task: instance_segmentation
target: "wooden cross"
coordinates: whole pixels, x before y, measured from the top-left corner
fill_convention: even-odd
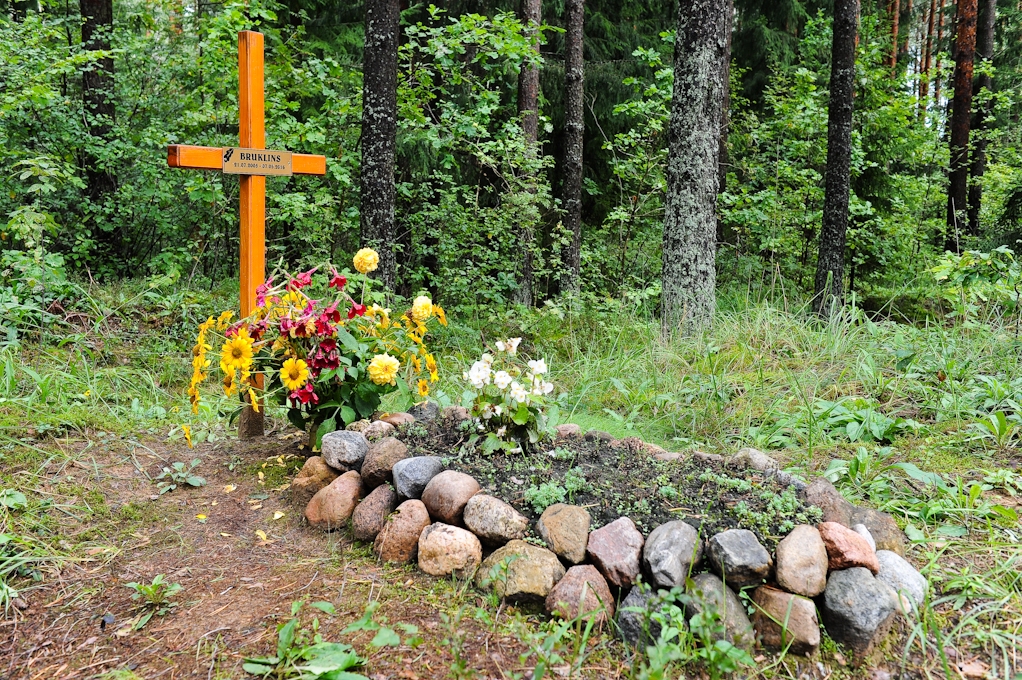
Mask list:
[[[168,166],[175,168],[214,170],[240,175],[240,309],[242,317],[246,317],[255,310],[256,289],[265,279],[265,175],[325,175],[326,161],[324,156],[265,150],[264,91],[264,59],[263,34],[252,31],[241,31],[239,35],[239,148],[226,148],[179,145],[168,145]],[[262,433],[262,416],[247,408],[238,429],[243,437]]]

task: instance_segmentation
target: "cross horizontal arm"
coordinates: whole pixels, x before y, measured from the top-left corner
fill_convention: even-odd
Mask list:
[[[223,156],[224,152],[223,148],[185,145],[169,145],[167,153],[168,167],[194,169],[221,170],[223,166]],[[293,153],[292,158],[292,174],[315,175],[324,175],[326,170],[325,156]]]

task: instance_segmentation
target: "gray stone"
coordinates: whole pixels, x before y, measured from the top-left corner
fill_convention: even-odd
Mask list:
[[[641,570],[641,553],[644,541],[642,535],[629,517],[621,517],[605,526],[592,532],[588,536],[587,553],[592,561],[611,585],[623,589],[629,588],[636,582]]]
[[[619,634],[626,642],[635,647],[642,649],[651,644],[659,637],[662,627],[660,623],[652,618],[652,614],[663,602],[660,594],[651,590],[645,585],[639,584],[632,587],[625,598],[620,602],[617,612],[617,621]]]
[[[877,550],[876,542],[866,526],[860,523],[856,523],[850,528],[856,533],[863,537],[875,553]]]
[[[553,552],[573,564],[581,563],[585,558],[591,520],[588,511],[578,506],[558,503],[550,506],[544,511],[537,523],[537,532]]]
[[[779,469],[778,462],[768,455],[754,448],[748,447],[739,450],[728,462],[730,466],[746,469],[750,469],[766,473],[773,472]]]
[[[465,526],[485,543],[492,546],[500,546],[512,540],[524,538],[529,525],[528,519],[503,500],[484,494],[478,494],[470,498],[464,509],[463,519]]]
[[[615,437],[608,432],[597,430],[588,430],[584,436],[585,440],[590,441],[596,441],[609,443],[615,441]]]
[[[928,588],[927,579],[906,560],[894,552],[880,549],[876,554],[880,565],[880,570],[876,578],[890,586],[900,595],[907,595],[918,609],[923,605]]]
[[[432,402],[426,401],[412,406],[407,412],[415,418],[415,420],[422,422],[430,422],[436,420],[440,414],[440,409],[438,405]]]
[[[370,423],[367,427],[362,430],[362,434],[371,442],[378,441],[392,436],[396,432],[396,427],[392,424],[383,420],[378,420]]]
[[[691,578],[690,600],[685,612],[690,619],[693,615],[711,611],[716,612],[724,626],[724,632],[722,637],[736,646],[747,650],[752,648],[755,638],[752,625],[741,601],[732,589],[724,585],[720,578],[712,574],[704,573]]]
[[[457,426],[463,422],[471,418],[469,411],[465,407],[459,406],[447,406],[442,412],[440,417],[444,421],[452,425]]]
[[[849,528],[860,523],[866,526],[873,538],[878,549],[887,549],[904,557],[904,535],[891,516],[871,508],[860,508],[847,501],[827,479],[821,477],[816,479],[802,492],[806,502],[823,510],[822,522],[835,522]]]
[[[444,470],[444,466],[441,458],[432,456],[421,456],[417,457],[406,458],[395,463],[392,472],[395,488],[400,498],[405,499],[419,499],[430,480]]]
[[[333,468],[340,470],[360,470],[365,457],[369,449],[369,442],[361,432],[346,430],[339,430],[323,435],[321,445],[321,456],[326,464]]]
[[[808,597],[814,597],[825,591],[829,560],[825,544],[816,528],[808,525],[799,525],[777,544],[775,574],[777,583],[787,591]]]
[[[752,532],[744,529],[730,529],[714,535],[708,542],[707,547],[708,560],[712,569],[723,578],[727,585],[737,590],[747,586],[759,584],[770,576],[773,566],[773,562],[769,554]]]
[[[643,565],[654,586],[667,589],[677,586],[683,586],[691,571],[700,564],[702,556],[702,545],[697,532],[692,526],[682,520],[676,520],[661,525],[654,529],[646,540],[643,551]]]
[[[359,432],[364,432],[370,425],[372,421],[368,419],[361,419],[354,421],[344,428],[344,429],[348,431]]]
[[[791,486],[797,491],[801,492],[808,488],[806,482],[799,477],[791,473],[781,470],[775,470],[772,476],[780,483],[786,486]]]
[[[447,576],[454,574],[460,577],[473,575],[482,560],[482,549],[479,539],[472,533],[464,529],[441,523],[435,523],[422,529],[418,542],[418,565],[421,570],[433,576]]]
[[[873,576],[869,569],[862,567],[853,568],[832,572],[829,576],[821,607],[824,624],[831,638],[850,647],[857,657],[863,657],[869,654],[873,647],[888,631],[895,617],[897,609],[897,599],[890,587]]]
[[[556,584],[565,575],[565,569],[554,553],[538,546],[519,540],[513,540],[487,557],[483,562],[477,574],[476,583],[480,589],[493,589],[498,596],[513,601],[524,601],[543,602]]]
[[[723,455],[707,453],[700,451],[695,451],[692,455],[693,461],[705,466],[713,466],[722,465],[724,461]]]

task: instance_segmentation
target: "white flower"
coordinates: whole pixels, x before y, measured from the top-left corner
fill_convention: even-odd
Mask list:
[[[497,437],[502,437],[505,435],[506,431],[506,426],[501,426],[501,427],[497,429],[496,434]]]
[[[553,383],[549,382],[543,382],[543,394],[549,394],[553,391],[554,387]]]
[[[494,405],[494,412],[496,416],[501,416],[504,410],[504,409],[503,405]]]
[[[540,359],[536,360],[531,360],[527,362],[529,366],[533,373],[537,375],[541,375],[546,373],[548,369],[544,359]]]
[[[511,355],[515,355],[518,347],[521,342],[522,338],[518,337],[519,338],[511,338],[507,340],[507,352]]]
[[[492,418],[494,414],[493,406],[488,403],[484,405],[481,416],[485,419],[488,420]]]
[[[467,378],[476,389],[481,389],[491,383],[491,371],[490,366],[482,361],[477,361],[472,366],[467,374]]]
[[[511,383],[510,395],[513,400],[519,403],[524,403],[527,401],[528,395],[527,391],[516,381]]]
[[[493,364],[494,358],[489,353],[484,353],[481,358],[480,362],[484,364],[488,368]]]
[[[495,373],[493,379],[494,385],[501,390],[505,390],[509,386],[512,381],[512,377],[505,371],[502,370]]]
[[[496,345],[498,351],[503,352],[506,350],[506,346],[504,342],[502,341],[498,341],[497,340]]]

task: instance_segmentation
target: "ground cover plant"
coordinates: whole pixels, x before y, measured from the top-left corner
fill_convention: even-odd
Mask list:
[[[349,671],[365,674],[474,677],[527,674],[531,668],[568,668],[577,677],[654,677],[660,667],[698,673],[709,662],[693,632],[663,641],[657,652],[631,654],[608,629],[548,623],[534,608],[496,604],[465,581],[437,581],[404,568],[381,565],[343,533],[311,532],[289,498],[288,482],[301,463],[303,437],[289,426],[285,411],[270,407],[267,440],[239,444],[227,424],[234,400],[212,394],[193,415],[186,396],[191,374],[189,328],[232,303],[220,294],[136,284],[89,288],[77,310],[2,350],[0,524],[6,673],[59,677],[73,668],[152,675],[171,667],[224,677],[244,677],[244,660],[274,656],[280,626],[295,618],[329,642],[348,645],[366,663]],[[1022,613],[1017,512],[1022,491],[1015,437],[984,437],[985,423],[1014,422],[1017,385],[1013,321],[990,316],[975,324],[911,326],[853,311],[826,324],[806,323],[800,310],[735,294],[722,305],[714,331],[702,337],[661,342],[655,325],[635,315],[623,323],[625,307],[565,308],[455,320],[434,341],[441,378],[430,395],[443,405],[458,403],[465,386],[458,374],[477,360],[485,344],[520,336],[522,357],[545,357],[563,419],[613,434],[617,447],[596,437],[571,446],[540,446],[534,454],[485,453],[467,445],[471,431],[419,432],[416,447],[439,452],[489,482],[531,518],[552,501],[593,502],[593,518],[612,519],[623,511],[654,526],[680,506],[697,515],[724,499],[721,515],[703,521],[749,526],[767,541],[805,508],[764,479],[746,479],[719,465],[700,472],[641,460],[628,446],[635,435],[671,451],[729,454],[772,433],[771,453],[800,476],[827,475],[851,499],[893,513],[911,540],[909,556],[933,584],[928,603],[873,657],[872,666],[913,677],[953,674],[1014,678]],[[885,436],[849,437],[847,417],[832,419],[834,403],[865,403],[872,417],[914,422]],[[168,611],[132,631],[142,611],[128,582],[150,587],[159,575],[181,587]],[[159,494],[162,469],[196,458],[205,483]],[[757,662],[755,671],[765,677],[796,677],[816,666],[784,654]],[[838,647],[825,641],[819,662],[836,677],[861,677]],[[399,635],[395,646],[373,645],[380,628],[343,632],[372,606],[372,620]],[[291,615],[296,598],[332,604],[333,615],[305,607]],[[755,502],[726,502],[743,485],[752,485]],[[41,645],[59,631],[60,644]]]

